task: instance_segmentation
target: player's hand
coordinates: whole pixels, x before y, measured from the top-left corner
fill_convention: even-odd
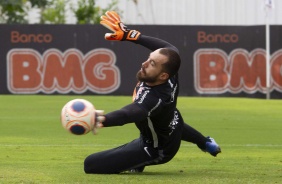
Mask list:
[[[133,30],[128,29],[121,21],[120,17],[116,12],[112,11],[107,11],[101,18],[100,24],[101,24],[110,30],[114,32],[112,33],[107,33],[105,34],[105,38],[106,40],[115,41],[121,41],[128,40],[133,41],[138,39],[141,33],[139,31]]]
[[[104,110],[95,110],[95,116],[94,125],[92,131],[94,135],[96,135],[98,131],[98,128],[102,128],[103,126],[102,122],[105,121]]]

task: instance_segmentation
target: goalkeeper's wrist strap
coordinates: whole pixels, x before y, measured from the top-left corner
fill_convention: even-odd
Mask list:
[[[130,30],[126,36],[126,38],[124,39],[131,41],[138,40],[139,36],[140,38],[141,33],[138,31],[134,30]]]

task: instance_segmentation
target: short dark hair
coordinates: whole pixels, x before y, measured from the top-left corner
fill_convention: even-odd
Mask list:
[[[180,67],[181,61],[181,59],[178,53],[175,51],[171,49],[163,48],[161,48],[159,52],[161,54],[167,56],[168,60],[168,61],[163,64],[163,71],[169,74],[170,77],[174,76],[178,71]]]

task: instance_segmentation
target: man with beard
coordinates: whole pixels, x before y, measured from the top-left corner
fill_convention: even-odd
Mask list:
[[[114,174],[120,173],[125,171],[138,172],[142,172],[146,166],[162,164],[168,162],[174,157],[178,150],[182,140],[194,143],[202,150],[209,153],[214,156],[221,152],[220,148],[212,138],[204,136],[199,132],[185,123],[184,122],[180,113],[176,107],[179,87],[178,78],[178,72],[181,62],[177,48],[164,40],[143,35],[138,31],[128,29],[121,21],[118,14],[112,11],[108,11],[105,15],[101,17],[101,24],[115,33],[105,33],[105,39],[112,41],[130,41],[143,46],[151,50],[148,59],[142,63],[141,67],[136,76],[139,81],[134,91],[133,99],[132,103],[120,109],[107,114],[98,116],[94,130],[98,127],[102,127],[121,126],[125,124],[134,122],[140,133],[140,137],[130,142],[119,147],[89,155],[84,162],[84,167],[85,173]]]

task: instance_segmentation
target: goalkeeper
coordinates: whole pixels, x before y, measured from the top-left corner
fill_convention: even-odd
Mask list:
[[[136,76],[139,82],[135,88],[133,98],[134,102],[120,109],[107,114],[98,116],[94,130],[98,127],[103,127],[120,126],[125,124],[134,122],[140,133],[140,137],[130,142],[119,147],[89,155],[84,162],[84,170],[86,173],[115,174],[126,171],[137,172],[142,172],[146,166],[163,164],[171,160],[175,155],[179,149],[182,140],[194,143],[202,150],[209,153],[214,156],[221,152],[220,148],[212,138],[203,136],[200,132],[185,124],[180,113],[176,107],[179,88],[178,77],[178,72],[181,62],[177,48],[164,40],[143,35],[138,31],[129,29],[122,23],[118,14],[112,11],[108,11],[102,18],[100,23],[114,33],[105,33],[105,39],[111,41],[129,41],[144,46],[152,51],[149,55],[148,59],[142,63],[141,67]]]

